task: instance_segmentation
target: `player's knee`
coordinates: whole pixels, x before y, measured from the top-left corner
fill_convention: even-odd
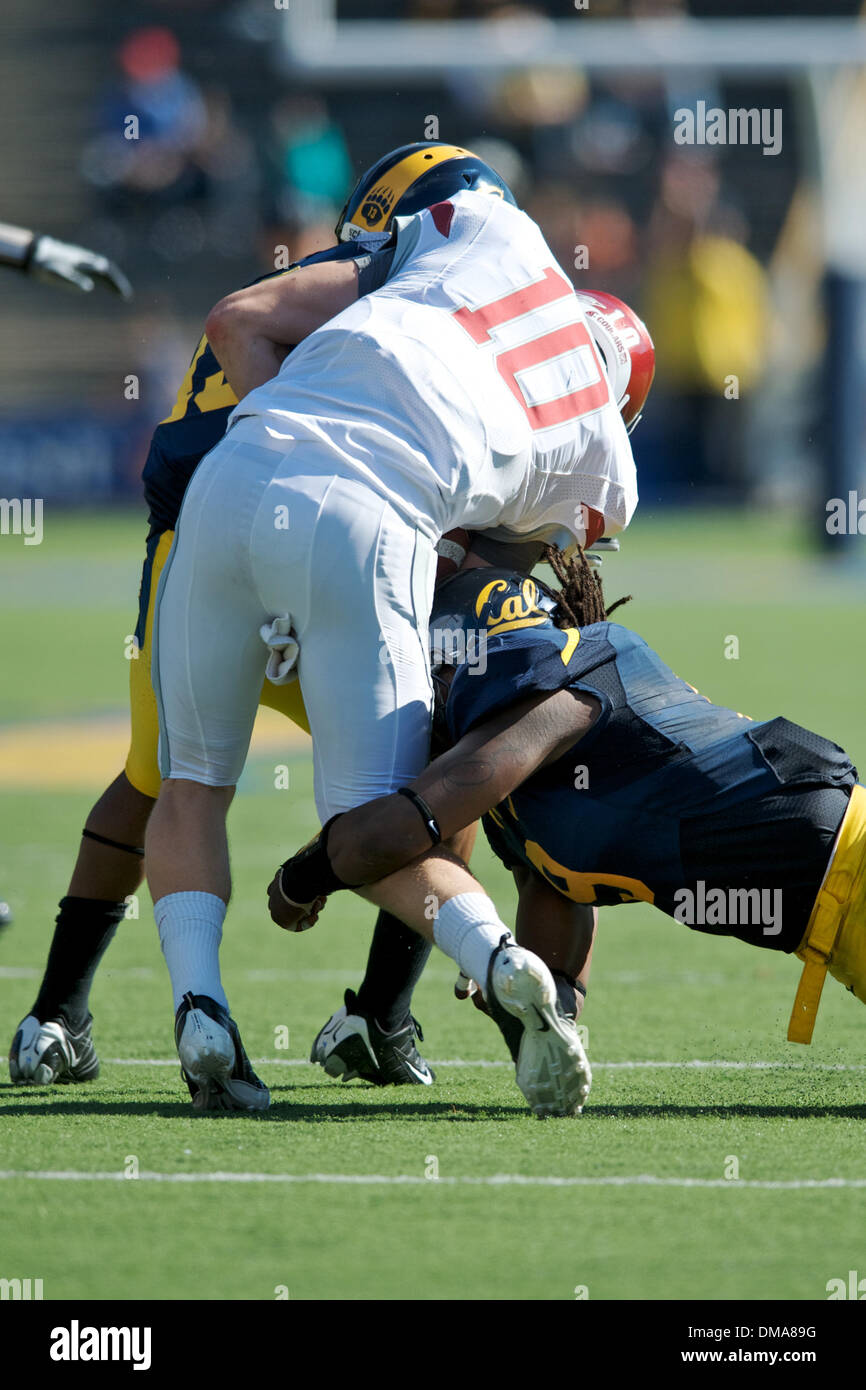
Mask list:
[[[161,795],[171,795],[207,799],[231,798],[235,790],[235,784],[213,784],[203,782],[195,778],[179,776],[174,776],[164,779],[161,788]]]
[[[217,808],[222,808],[227,811],[236,790],[235,785],[211,785],[183,778],[172,778],[162,781],[159,800],[165,810],[170,807],[184,813],[211,813]]]

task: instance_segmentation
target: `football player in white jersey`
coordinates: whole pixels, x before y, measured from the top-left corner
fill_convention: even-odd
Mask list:
[[[427,762],[432,702],[427,640],[438,537],[451,529],[504,527],[514,538],[585,542],[587,507],[599,512],[609,535],[627,525],[638,498],[626,429],[576,295],[537,229],[492,170],[463,149],[423,144],[388,155],[363,181],[369,210],[412,190],[421,209],[396,218],[393,233],[380,252],[383,286],[358,303],[356,264],[319,264],[234,294],[213,309],[206,330],[239,401],[225,439],[202,461],[187,491],[156,605],[153,676],[159,709],[162,791],[147,832],[148,877],[175,998],[177,1051],[198,1107],[266,1108],[268,1091],[239,1059],[243,1054],[219,978],[218,949],[231,886],[224,818],[246,755],[269,646],[278,650],[278,679],[297,671],[313,734],[316,806],[323,822],[377,795],[401,789]],[[460,859],[440,848],[438,827],[415,797],[434,846],[427,857],[364,893],[383,907],[397,901],[406,924],[437,944],[526,1028],[517,1082],[535,1113],[578,1113],[588,1088],[588,1068],[575,1028],[557,1015],[551,974],[537,957],[515,945],[492,903]],[[312,917],[317,899],[336,886],[323,832],[280,883],[286,898]],[[356,226],[351,199],[342,226]]]

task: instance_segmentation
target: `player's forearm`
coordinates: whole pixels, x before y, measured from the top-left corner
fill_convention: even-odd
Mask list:
[[[10,224],[0,223],[0,264],[24,270],[27,266],[36,239],[34,232]]]
[[[298,344],[357,299],[358,271],[354,262],[320,264],[296,269],[287,274],[269,277],[222,299],[211,311],[206,322],[207,336],[229,382],[239,399],[274,377],[291,347]]]
[[[522,784],[548,757],[555,758],[571,746],[596,717],[589,698],[582,703],[567,692],[536,694],[512,706],[465,735],[454,747],[433,761],[410,786],[428,804],[443,839],[447,839],[478,820]],[[352,885],[368,884],[406,864],[431,845],[424,817],[410,799],[395,793],[339,816],[331,830],[327,848],[332,868],[339,878]]]
[[[331,829],[328,841],[328,853],[333,870],[344,882],[355,885],[371,885],[407,867],[431,848],[431,838],[418,811],[406,797],[392,795],[377,799],[340,816]]]

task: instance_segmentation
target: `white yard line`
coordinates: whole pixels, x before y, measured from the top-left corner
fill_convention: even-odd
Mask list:
[[[238,972],[246,981],[256,983],[292,983],[333,982],[345,986],[355,984],[361,972],[349,969],[275,968],[249,969]],[[611,984],[640,985],[662,981],[693,985],[723,986],[730,983],[733,976],[720,972],[666,971],[609,971],[604,978]],[[163,977],[163,968],[148,965],[113,968],[110,963],[102,969],[103,976],[118,978],[146,978]],[[45,967],[29,966],[0,966],[0,979],[41,978]],[[452,983],[456,977],[456,968],[432,967],[425,968],[424,980]]]
[[[530,1187],[632,1187],[775,1190],[826,1190],[866,1188],[866,1178],[840,1178],[773,1180],[727,1180],[723,1178],[667,1177],[649,1174],[596,1176],[540,1176],[513,1174],[443,1176],[433,1180],[419,1175],[398,1174],[394,1175],[326,1173],[192,1172],[162,1172],[143,1170],[133,1179],[124,1171],[36,1170],[0,1170],[0,1179],[14,1179],[67,1182],[113,1182],[137,1181],[173,1184],[222,1183],[233,1184],[302,1184],[392,1186],[470,1186],[493,1187],[512,1185]]]
[[[733,1061],[716,1059],[665,1061],[661,1060],[597,1061],[590,1057],[591,1066],[596,1070],[706,1069],[721,1070],[777,1070],[802,1072],[823,1071],[854,1072],[866,1071],[866,1064],[844,1064],[840,1063],[771,1061]],[[513,1064],[505,1059],[471,1059],[453,1058],[429,1061],[432,1067],[462,1069],[513,1068]],[[154,1067],[178,1067],[180,1061],[176,1058],[102,1058],[106,1065]],[[309,1067],[314,1065],[305,1058],[287,1058],[261,1057],[252,1059],[253,1065],[293,1067]]]

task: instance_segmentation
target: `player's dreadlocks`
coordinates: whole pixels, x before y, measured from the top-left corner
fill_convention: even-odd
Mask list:
[[[601,579],[598,573],[590,566],[581,547],[577,547],[575,554],[569,560],[557,546],[550,546],[546,548],[545,557],[561,586],[560,590],[551,591],[558,600],[559,612],[555,620],[559,627],[581,627],[592,623],[604,621],[621,605],[631,600],[631,595],[620,598],[606,609]]]

